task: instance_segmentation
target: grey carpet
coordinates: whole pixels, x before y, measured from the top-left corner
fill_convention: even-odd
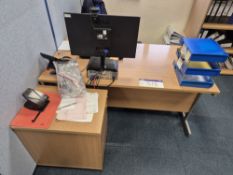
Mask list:
[[[55,168],[38,166],[33,175],[148,175],[233,175],[233,77],[222,77],[216,78],[216,82],[221,90],[221,94],[217,96],[203,95],[198,102],[191,115],[189,121],[192,131],[192,137],[185,137],[178,115],[175,113],[151,111],[120,109],[108,109],[108,129],[107,144],[105,154],[104,171],[93,171],[77,169],[61,168]]]

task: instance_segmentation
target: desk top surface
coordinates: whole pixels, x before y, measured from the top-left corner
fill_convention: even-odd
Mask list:
[[[201,88],[183,87],[179,85],[172,62],[176,57],[176,52],[177,46],[158,45],[148,44],[137,44],[136,59],[130,59],[126,58],[119,62],[119,70],[118,79],[110,87],[127,88],[142,89],[146,89],[148,88],[139,86],[139,79],[162,80],[164,84],[164,88],[158,89],[152,88],[155,90],[160,90],[182,92],[201,93],[214,94],[218,94],[220,91],[216,85],[210,88]],[[66,56],[71,56],[72,58],[76,58],[79,64],[80,70],[84,70],[88,63],[88,59],[80,59],[76,56],[71,55],[70,51],[59,51],[54,55],[59,58]],[[50,75],[48,69],[41,74],[39,78],[39,82],[57,83],[56,76]],[[101,80],[99,86],[105,86],[109,84],[110,80]],[[87,82],[86,69],[83,73],[84,77],[84,81]]]
[[[96,92],[99,94],[98,107],[99,105],[98,113],[94,114],[92,122],[83,123],[81,122],[60,121],[56,120],[55,116],[51,126],[47,129],[40,129],[20,128],[16,128],[12,127],[13,129],[18,130],[31,130],[35,131],[35,130],[43,132],[44,132],[66,133],[83,134],[96,135],[101,134],[102,127],[104,120],[105,110],[107,106],[107,91],[105,90],[100,90],[88,89],[89,92]],[[39,86],[38,85],[37,90],[44,92],[57,92],[57,87],[55,86]]]

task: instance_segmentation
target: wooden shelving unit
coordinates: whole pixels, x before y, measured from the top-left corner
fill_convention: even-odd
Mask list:
[[[233,48],[226,48],[225,51],[229,54],[233,54]]]
[[[189,18],[184,30],[185,36],[190,37],[197,37],[201,29],[206,29],[221,30],[232,31],[233,33],[233,24],[229,24],[213,23],[206,23],[204,22],[208,11],[211,5],[212,0],[194,0],[192,8],[190,13]],[[233,70],[226,69],[222,69],[221,74],[224,75],[233,75]],[[231,48],[227,48],[224,50],[228,53],[233,55],[233,47]]]
[[[231,24],[225,24],[211,23],[204,23],[202,26],[203,29],[207,29],[222,30],[233,30],[233,25]]]
[[[207,14],[208,10],[211,5],[212,0],[194,0],[193,3],[193,5],[190,13],[189,16],[187,23],[184,29],[185,36],[190,37],[197,37],[201,29]]]
[[[232,24],[228,24],[212,23],[203,23],[202,28],[205,29],[223,30],[233,31],[233,26]],[[224,67],[221,71],[221,75],[233,75],[233,70],[225,68]],[[229,54],[233,54],[233,48],[226,48],[225,51]]]
[[[221,71],[221,75],[233,75],[233,70],[227,69],[222,69]]]
[[[233,70],[224,68],[221,70],[221,75],[233,75]],[[233,54],[233,48],[229,48],[225,49],[226,52],[230,54]]]
[[[233,75],[233,70],[224,68],[224,69],[221,70],[221,75]],[[225,49],[226,52],[230,54],[233,54],[233,48],[229,48]]]

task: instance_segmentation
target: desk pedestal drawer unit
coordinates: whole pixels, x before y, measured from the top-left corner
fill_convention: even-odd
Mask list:
[[[92,122],[88,123],[83,123],[60,121],[54,119],[51,125],[48,129],[40,129],[20,128],[12,127],[13,129],[32,157],[38,165],[53,166],[63,167],[80,168],[96,169],[103,170],[103,165],[105,144],[107,127],[107,115],[106,111],[107,99],[107,91],[103,90],[96,90],[99,94],[99,109],[98,113],[94,115]],[[56,91],[56,87],[49,87],[41,86],[37,89],[45,92],[48,91]]]

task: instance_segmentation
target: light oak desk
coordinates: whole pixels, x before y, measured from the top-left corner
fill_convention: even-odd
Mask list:
[[[211,94],[213,95],[221,93],[216,85],[210,88],[201,88],[181,87],[178,82],[172,63],[175,58],[176,60],[176,52],[177,46],[158,45],[146,44],[138,44],[137,46],[136,59],[124,59],[123,61],[119,61],[119,74],[118,78],[108,89],[108,106],[112,107],[129,108],[143,109],[167,111],[179,112],[183,114],[181,118],[184,125],[185,132],[189,135],[191,134],[187,119],[189,114],[198,98],[200,94]],[[81,59],[76,56],[71,55],[69,51],[59,51],[54,55],[57,57],[69,56],[76,59],[79,64],[80,70],[84,70],[83,73],[84,81],[87,82],[86,70],[85,69],[89,60]],[[162,80],[164,84],[164,88],[147,88],[139,86],[139,79],[145,79]],[[45,70],[38,79],[39,83],[43,84],[46,83],[52,83],[56,84],[57,80],[55,75],[51,75],[49,70]],[[99,86],[105,87],[111,82],[107,80],[100,80]]]
[[[34,160],[38,165],[53,166],[65,167],[80,168],[97,169],[102,170],[103,168],[104,153],[106,137],[107,125],[107,115],[106,111],[107,103],[107,90],[89,90],[91,91],[98,92],[99,96],[99,106],[98,113],[94,114],[92,122],[88,123],[84,123],[63,121],[54,120],[51,125],[48,129],[39,129],[11,127],[19,138]],[[53,92],[57,91],[56,86],[51,86],[47,87],[43,86],[39,86],[37,89],[43,92]]]

